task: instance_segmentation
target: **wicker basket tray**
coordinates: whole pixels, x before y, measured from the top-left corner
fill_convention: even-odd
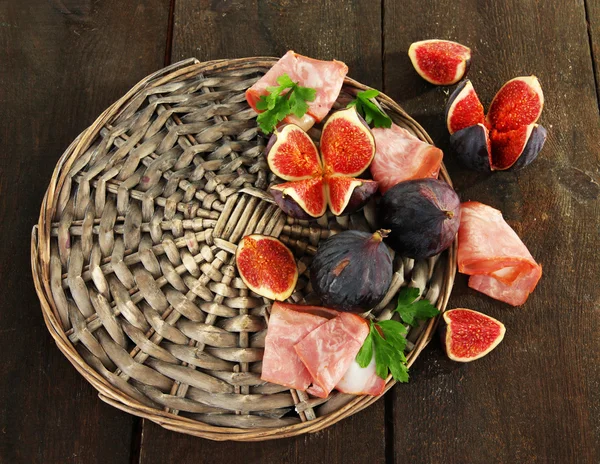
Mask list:
[[[262,351],[271,301],[250,293],[236,273],[234,256],[237,242],[250,232],[278,236],[296,255],[301,276],[291,301],[315,303],[306,272],[320,239],[347,228],[373,230],[374,204],[348,217],[325,217],[314,223],[289,219],[272,202],[265,190],[274,179],[262,154],[266,140],[258,133],[254,113],[247,105],[243,94],[277,59],[261,57],[200,63],[194,59],[179,62],[145,78],[106,111],[74,141],[59,160],[43,202],[39,221],[32,234],[32,263],[34,279],[46,324],[62,353],[99,392],[100,398],[113,406],[176,431],[216,440],[258,441],[318,431],[370,405],[379,398],[335,393],[325,400],[260,381]],[[385,299],[372,313],[379,319],[391,318],[394,294],[404,285],[418,286],[426,297],[444,311],[453,285],[455,270],[455,244],[441,256],[418,262],[395,256],[393,283]],[[378,100],[395,122],[431,144],[426,132],[388,97],[382,94]],[[410,366],[431,338],[436,320],[410,330],[407,357]],[[365,86],[347,77],[338,104]],[[442,167],[440,178],[450,183],[446,170]],[[395,382],[387,378],[386,392]]]

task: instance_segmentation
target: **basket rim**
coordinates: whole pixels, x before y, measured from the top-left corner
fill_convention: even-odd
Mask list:
[[[63,330],[50,287],[50,231],[52,220],[56,212],[57,201],[63,185],[73,163],[90,145],[106,122],[122,113],[127,107],[133,96],[146,89],[159,86],[174,79],[180,79],[202,72],[248,68],[268,68],[280,58],[274,57],[247,57],[235,59],[224,59],[201,62],[195,58],[188,58],[161,69],[141,80],[124,95],[102,112],[94,122],[75,138],[58,160],[42,201],[38,223],[32,228],[31,245],[31,262],[34,285],[40,302],[45,323],[58,348],[83,377],[98,391],[100,399],[117,408],[136,416],[148,419],[170,430],[219,441],[227,440],[244,441],[258,441],[290,437],[321,430],[363,409],[378,400],[396,383],[389,374],[384,393],[379,396],[357,396],[339,409],[312,420],[282,427],[253,429],[215,426],[146,406],[114,387],[84,360]],[[441,314],[446,308],[456,275],[456,256],[457,238],[448,249],[438,307]],[[398,114],[419,138],[433,145],[431,138],[418,122],[413,119],[390,97],[380,91],[377,100]],[[432,338],[440,316],[429,321],[417,340],[413,349],[407,356],[409,368]],[[372,88],[346,76],[344,84],[363,91]],[[452,187],[452,182],[443,162],[440,171],[440,177]]]

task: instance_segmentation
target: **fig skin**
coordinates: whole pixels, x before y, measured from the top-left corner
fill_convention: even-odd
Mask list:
[[[491,168],[491,158],[488,129],[482,124],[478,124],[460,130],[452,134],[450,138],[450,145],[453,152],[460,163],[465,167],[471,170],[482,172],[490,172]]]
[[[351,214],[360,210],[367,204],[373,195],[375,195],[378,190],[378,183],[374,181],[365,180],[361,185],[355,188],[346,206],[341,215]]]
[[[272,196],[275,202],[285,214],[291,217],[301,220],[315,220],[319,218],[317,218],[310,215],[292,198],[290,196],[284,195],[282,191],[271,188],[270,187],[269,191]]]
[[[448,248],[455,238],[460,222],[460,201],[457,194],[447,183],[434,179],[418,179],[401,182],[393,187],[385,193],[379,206],[380,221],[383,228],[390,229],[390,234],[385,241],[398,253],[404,257],[416,259],[427,258],[438,254]]]
[[[349,312],[362,312],[375,306],[383,299],[391,283],[393,271],[392,258],[388,249],[382,240],[387,231],[381,230],[372,234],[355,230],[348,230],[335,235],[320,243],[310,269],[311,282],[314,290],[321,299],[325,306]]]
[[[527,166],[537,158],[545,143],[547,136],[547,131],[543,126],[535,124],[524,148],[522,152],[514,163],[509,167],[504,170],[509,171],[517,171]],[[494,168],[496,170],[500,169]]]

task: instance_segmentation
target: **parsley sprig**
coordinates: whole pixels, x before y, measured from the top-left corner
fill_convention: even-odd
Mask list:
[[[370,330],[356,358],[357,363],[363,368],[368,366],[375,351],[376,374],[383,379],[387,378],[388,370],[396,381],[403,382],[408,382],[408,373],[407,360],[404,352],[406,345],[406,338],[407,330],[401,322],[392,320],[376,322],[370,321]],[[419,288],[405,288],[399,293],[397,306],[395,310],[399,315],[402,321],[413,326],[417,326],[417,320],[426,320],[439,314],[438,310],[426,299],[416,301],[420,294]]]
[[[317,94],[315,89],[301,86],[290,78],[288,74],[283,74],[277,78],[278,86],[267,87],[269,94],[261,96],[256,106],[258,110],[263,111],[257,116],[257,121],[262,131],[267,134],[273,131],[277,124],[283,120],[288,115],[293,114],[300,119],[308,110],[308,102],[313,102]]]
[[[366,122],[376,128],[390,128],[392,123],[391,119],[371,100],[379,95],[380,91],[373,89],[358,92],[355,100],[351,101],[347,106],[348,107],[356,106],[358,112],[364,117]]]

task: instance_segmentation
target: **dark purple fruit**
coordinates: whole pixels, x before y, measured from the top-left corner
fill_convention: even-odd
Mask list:
[[[419,259],[434,256],[449,247],[456,235],[460,222],[460,201],[456,193],[447,183],[434,179],[418,179],[399,183],[385,193],[379,206],[382,227],[391,230],[386,240],[394,250],[404,257]]]
[[[387,231],[381,230],[372,234],[354,230],[341,232],[320,243],[310,270],[312,287],[322,301],[325,306],[347,311],[360,312],[370,309],[379,303],[385,295],[391,283],[393,270],[391,255],[382,240],[386,235]]]
[[[543,146],[547,137],[547,130],[538,124],[531,124],[512,131],[503,132],[499,132],[493,129],[490,137],[492,149],[494,154],[494,162],[492,166],[492,170],[518,170],[528,165],[537,157]]]
[[[491,152],[490,141],[487,128],[482,124],[476,124],[453,133],[450,138],[450,143],[452,151],[460,163],[467,168],[475,171],[490,172]]]

